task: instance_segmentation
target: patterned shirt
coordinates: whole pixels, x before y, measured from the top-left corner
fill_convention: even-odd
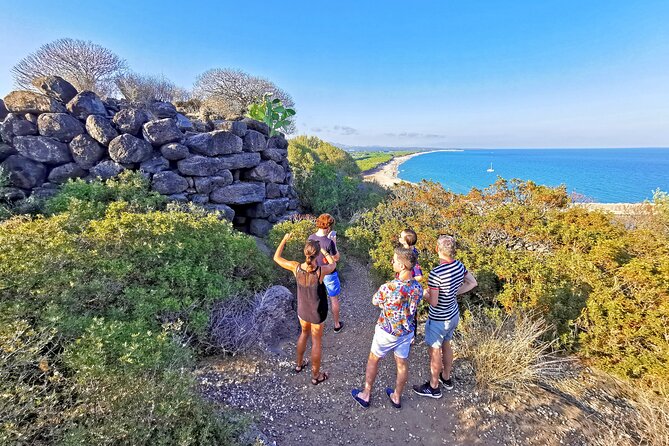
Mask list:
[[[395,279],[387,283],[383,284],[373,296],[372,303],[382,309],[376,325],[393,336],[400,337],[411,333],[415,330],[416,324],[415,318],[418,305],[423,296],[423,290],[421,285],[413,279],[407,282]]]
[[[429,306],[429,318],[436,321],[444,321],[452,319],[459,314],[459,310],[456,296],[458,290],[464,281],[467,271],[464,265],[458,260],[454,260],[450,263],[442,261],[440,265],[431,270],[428,276],[428,285],[430,289],[438,290],[438,302],[436,307]]]

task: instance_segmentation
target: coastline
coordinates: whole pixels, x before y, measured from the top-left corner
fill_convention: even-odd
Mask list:
[[[398,177],[400,165],[411,158],[428,153],[441,152],[447,152],[453,150],[431,150],[427,151],[423,151],[397,157],[395,157],[389,161],[363,173],[363,180],[369,182],[374,182],[383,187],[390,188],[400,183],[412,183]],[[646,212],[652,212],[652,203],[573,203],[572,206],[582,207],[591,210],[598,210],[610,212],[616,215],[635,215]]]

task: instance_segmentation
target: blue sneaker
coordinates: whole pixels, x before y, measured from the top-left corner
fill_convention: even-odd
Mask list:
[[[437,399],[442,397],[442,393],[439,387],[435,389],[430,386],[430,382],[429,381],[424,384],[419,386],[417,385],[413,386],[414,392],[419,395],[432,398]]]

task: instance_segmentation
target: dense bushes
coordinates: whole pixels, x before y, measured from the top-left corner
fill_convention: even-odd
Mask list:
[[[446,191],[437,184],[404,185],[394,189],[393,196],[356,220],[346,233],[355,249],[370,254],[376,272],[384,278],[390,275],[389,262],[397,235],[403,227],[410,226],[418,232],[421,264],[426,271],[436,265],[435,240],[442,233],[455,235],[458,245],[458,257],[477,275],[479,289],[464,298],[464,302],[491,307],[498,306],[509,312],[516,310],[531,310],[544,317],[553,327],[552,337],[559,338],[563,347],[579,349],[583,355],[621,376],[639,380],[658,389],[669,382],[669,341],[666,337],[666,316],[669,312],[669,238],[666,232],[649,229],[663,226],[661,222],[629,230],[603,213],[570,206],[564,188],[553,189],[533,184],[501,180],[485,191],[473,190],[468,195],[457,195]],[[654,218],[662,218],[659,211]]]
[[[349,218],[360,209],[374,207],[385,195],[385,190],[374,184],[363,182],[360,175],[360,170],[351,156],[346,152],[313,136],[299,136],[289,140],[288,159],[294,174],[294,183],[302,204],[308,211],[318,214],[325,212],[329,213],[338,218]]]
[[[197,395],[188,372],[200,343],[206,340],[210,310],[215,301],[242,294],[249,294],[269,284],[273,272],[268,258],[259,252],[253,239],[233,230],[230,223],[204,213],[163,210],[162,198],[150,192],[145,180],[135,174],[122,180],[88,184],[74,181],[65,186],[63,192],[46,204],[51,216],[15,217],[0,224],[0,351],[2,382],[0,421],[6,442],[84,444],[231,444],[234,429]]]

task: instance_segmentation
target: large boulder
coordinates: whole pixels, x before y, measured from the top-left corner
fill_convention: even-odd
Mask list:
[[[106,155],[106,149],[90,136],[85,134],[83,134],[75,137],[69,144],[70,151],[75,162],[83,169],[90,169]]]
[[[246,134],[243,139],[243,150],[246,152],[257,152],[264,151],[267,147],[267,142],[265,136],[259,132],[254,130],[249,130]]]
[[[112,178],[118,175],[126,169],[122,165],[111,160],[107,160],[101,162],[93,167],[90,171],[90,176],[93,178],[99,178],[104,180]]]
[[[227,205],[223,204],[207,204],[203,207],[208,211],[214,213],[218,213],[221,217],[231,221],[235,216],[235,211]]]
[[[199,194],[204,194],[209,195],[214,189],[232,184],[233,182],[233,177],[230,171],[226,170],[218,171],[218,175],[214,176],[202,177],[196,177],[194,180],[194,186],[196,190]]]
[[[177,166],[178,170],[183,174],[189,176],[213,176],[223,169],[221,165],[221,160],[217,158],[213,158],[197,155],[178,161]]]
[[[4,102],[7,109],[11,112],[24,114],[25,113],[33,113],[37,114],[44,113],[55,113],[66,112],[65,106],[56,100],[44,95],[30,91],[13,91],[4,98]]]
[[[214,156],[227,154],[240,153],[242,152],[243,143],[241,138],[227,131],[218,130],[207,133],[193,135],[187,138],[185,144],[195,153],[208,156]]]
[[[72,161],[72,159],[68,145],[64,143],[51,138],[39,136],[20,136],[13,139],[13,144],[15,148],[19,153],[27,158],[47,164],[64,164]]]
[[[152,157],[153,151],[151,144],[144,140],[128,134],[122,134],[111,141],[109,145],[109,156],[116,162],[124,164],[135,163],[140,163],[149,159]]]
[[[286,174],[283,168],[274,161],[269,160],[262,162],[252,169],[244,174],[244,178],[250,180],[267,182],[280,183],[284,181]]]
[[[286,151],[288,148],[288,142],[283,134],[280,133],[270,137],[267,142],[267,148],[273,148]]]
[[[59,76],[44,76],[33,79],[32,84],[48,96],[57,100],[65,104],[72,100],[78,93],[74,86]]]
[[[280,149],[273,148],[269,148],[261,152],[261,158],[267,160],[271,160],[277,163],[280,163],[287,158],[287,152]]]
[[[245,118],[240,121],[247,125],[248,130],[254,130],[263,134],[264,136],[269,137],[270,135],[270,129],[268,125],[262,122],[254,120],[250,118]]]
[[[240,153],[231,155],[223,156],[219,157],[221,168],[231,170],[255,167],[259,164],[261,159],[260,154],[256,153]]]
[[[273,226],[271,222],[265,219],[257,218],[251,218],[249,225],[249,231],[250,233],[259,237],[266,237]]]
[[[26,198],[26,193],[22,189],[14,187],[0,187],[0,202],[12,202],[24,199]]]
[[[177,161],[189,157],[190,153],[188,147],[182,144],[178,143],[170,143],[162,146],[160,149],[162,156],[171,161]]]
[[[138,135],[144,123],[148,122],[151,118],[151,114],[147,110],[140,108],[124,108],[115,114],[113,118],[113,122],[119,132],[134,135]]]
[[[279,198],[275,199],[269,199],[252,207],[246,212],[249,217],[266,218],[272,216],[276,216],[284,214],[286,212],[289,201],[289,198]]]
[[[7,143],[12,144],[14,136],[21,136],[38,135],[38,130],[36,125],[28,121],[18,114],[10,113],[0,124],[0,138]]]
[[[87,171],[81,168],[78,164],[73,162],[58,166],[52,169],[48,176],[48,180],[50,183],[59,184],[65,183],[68,179],[79,178],[84,177],[87,173]]]
[[[47,170],[45,165],[41,163],[27,158],[21,155],[11,155],[2,163],[2,167],[9,173],[9,180],[12,185],[24,189],[31,189],[42,184],[46,178],[46,174]]]
[[[176,108],[173,104],[169,102],[159,101],[154,101],[148,105],[149,111],[155,115],[158,119],[167,118],[175,118],[177,114]]]
[[[183,177],[172,171],[166,171],[162,172],[159,172],[153,175],[152,184],[152,189],[164,195],[178,194],[185,191],[188,187],[188,181]]]
[[[217,188],[212,191],[210,195],[210,200],[215,203],[219,203],[231,205],[247,204],[261,202],[265,199],[265,185],[262,183],[238,183],[227,186]]]
[[[7,144],[1,143],[0,144],[0,162],[3,161],[10,156],[18,153],[13,147]]]
[[[4,120],[6,116],[7,116],[9,112],[6,107],[3,100],[1,98],[0,101],[0,121]]]
[[[66,113],[44,113],[39,115],[37,122],[38,131],[41,136],[50,137],[62,142],[68,143],[76,136],[84,133],[85,131],[84,127],[81,122],[70,115]]]
[[[78,119],[85,120],[90,115],[100,115],[104,116],[107,114],[103,101],[93,92],[87,90],[76,95],[72,100],[68,102],[67,107],[68,111]]]
[[[89,115],[86,120],[86,130],[88,134],[101,144],[107,147],[113,139],[118,136],[118,132],[112,125],[111,121],[105,117],[98,115]]]
[[[244,137],[247,132],[247,126],[245,122],[239,121],[214,120],[212,123],[215,130],[223,130],[228,131],[242,138]]]
[[[178,128],[174,119],[167,118],[151,121],[144,124],[142,128],[142,132],[145,140],[155,146],[160,146],[172,142],[180,141],[183,137],[182,133]]]
[[[175,118],[177,126],[182,132],[194,131],[196,129],[195,128],[193,124],[187,117],[180,113],[177,113]]]
[[[160,155],[155,157],[141,163],[139,168],[140,172],[151,174],[153,174],[164,171],[169,170],[169,161]]]

